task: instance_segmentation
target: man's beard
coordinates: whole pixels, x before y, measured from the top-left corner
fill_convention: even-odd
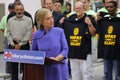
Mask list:
[[[17,12],[17,17],[20,18],[24,15],[20,12],[18,14]]]

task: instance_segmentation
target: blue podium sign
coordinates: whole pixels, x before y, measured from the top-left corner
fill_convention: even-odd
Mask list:
[[[17,50],[9,49],[5,49],[4,52],[4,60],[10,62],[14,62],[27,63],[35,64],[39,64],[43,65],[45,60],[45,51],[37,51],[23,50]]]

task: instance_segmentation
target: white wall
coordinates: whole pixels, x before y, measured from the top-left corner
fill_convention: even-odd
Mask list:
[[[41,9],[41,2],[40,1],[42,0],[21,0],[23,4],[26,11],[28,11],[32,16],[34,20],[34,15],[37,9],[38,10],[40,7]],[[5,15],[8,15],[9,13],[7,7],[8,9],[8,4],[11,3],[15,2],[13,1],[15,0],[0,0],[0,3],[5,3]]]
[[[34,15],[37,10],[41,8],[41,5],[40,0],[21,0],[25,8],[25,10],[29,12],[32,16],[34,19]]]
[[[5,3],[5,0],[0,0],[0,3]]]

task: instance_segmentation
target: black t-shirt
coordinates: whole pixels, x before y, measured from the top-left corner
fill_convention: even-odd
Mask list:
[[[99,35],[98,50],[98,58],[108,59],[117,60],[115,59],[120,59],[120,25],[119,27],[120,23],[120,18],[114,17],[115,18],[111,17],[113,18],[109,17],[105,17],[107,18],[102,18],[99,22],[98,20],[97,30]]]
[[[87,58],[87,54],[91,53],[91,36],[88,29],[88,25],[84,22],[85,20],[86,15],[81,18],[82,19],[78,19],[77,20],[76,15],[77,14],[73,15],[68,19],[65,19],[63,24],[63,28],[65,33],[69,48],[69,52],[68,57],[70,58],[81,59],[85,59]]]

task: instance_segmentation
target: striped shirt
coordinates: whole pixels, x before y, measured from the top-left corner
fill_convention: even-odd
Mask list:
[[[29,41],[32,31],[32,20],[28,17],[24,15],[23,17],[19,19],[17,18],[16,17],[16,16],[13,17],[8,20],[7,28],[7,32],[5,33],[7,33],[7,37],[9,44],[13,45],[14,46],[15,45],[13,41],[13,40],[18,41],[18,42],[20,46],[24,45]]]

